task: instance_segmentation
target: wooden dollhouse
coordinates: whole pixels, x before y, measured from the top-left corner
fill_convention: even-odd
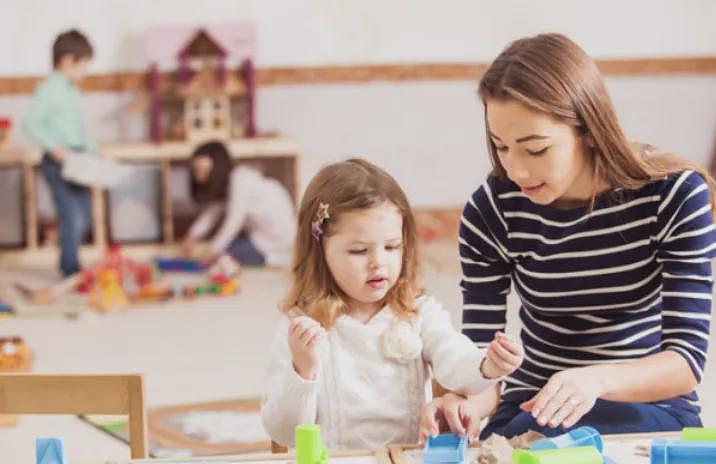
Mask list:
[[[147,53],[151,63],[148,77],[150,137],[155,142],[167,141],[197,143],[209,140],[225,140],[256,136],[254,118],[254,99],[255,91],[252,58],[254,46],[253,27],[243,24],[196,28],[178,27],[161,27],[150,30],[147,35]],[[169,56],[178,61],[178,68],[169,79],[162,79],[159,69]],[[239,66],[231,71],[232,64]],[[182,45],[175,49],[177,43]]]

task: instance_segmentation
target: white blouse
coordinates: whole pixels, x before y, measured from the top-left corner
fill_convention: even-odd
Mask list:
[[[270,354],[269,374],[262,405],[263,425],[273,440],[287,446],[294,446],[294,431],[297,424],[320,423],[324,441],[330,449],[377,449],[391,443],[413,443],[417,441],[421,407],[431,399],[430,381],[432,372],[441,385],[452,391],[464,394],[476,394],[495,383],[481,376],[480,365],[486,350],[477,348],[469,339],[453,329],[448,312],[432,297],[421,297],[415,302],[419,313],[408,323],[400,323],[389,306],[384,308],[365,324],[347,315],[340,316],[319,345],[319,366],[314,381],[305,380],[294,371],[287,335],[289,319],[283,317],[276,330]],[[392,337],[393,343],[386,344],[387,337]]]

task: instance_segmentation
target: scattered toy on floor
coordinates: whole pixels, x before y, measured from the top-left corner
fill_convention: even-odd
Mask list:
[[[159,259],[151,265],[137,262],[124,255],[118,246],[111,246],[103,260],[86,270],[71,276],[52,287],[38,290],[30,289],[20,284],[14,286],[33,304],[49,304],[55,302],[60,295],[73,291],[90,294],[89,301],[95,308],[101,311],[120,310],[128,306],[130,302],[154,302],[180,297],[195,297],[205,295],[228,296],[236,294],[240,289],[238,275],[241,267],[234,259],[227,255],[222,256],[208,269],[194,261],[179,259]],[[208,272],[208,278],[195,284],[170,284],[161,280],[161,271],[172,272]]]

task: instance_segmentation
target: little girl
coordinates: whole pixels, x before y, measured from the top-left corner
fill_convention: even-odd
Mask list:
[[[430,399],[429,391],[431,372],[446,389],[462,394],[474,394],[482,391],[516,369],[522,362],[522,347],[501,334],[497,335],[486,353],[452,328],[449,315],[436,300],[423,294],[418,284],[416,230],[413,214],[403,191],[390,175],[367,161],[354,159],[324,167],[309,184],[300,206],[290,289],[282,307],[285,317],[280,321],[272,347],[269,377],[262,407],[263,424],[273,440],[287,446],[294,446],[294,428],[301,423],[319,423],[327,446],[333,449],[378,449],[390,443],[417,442],[421,407]]]

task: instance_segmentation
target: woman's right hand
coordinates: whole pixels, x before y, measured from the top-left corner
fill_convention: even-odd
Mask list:
[[[312,380],[315,378],[318,362],[317,345],[325,332],[324,328],[315,320],[306,316],[299,316],[291,320],[288,330],[288,343],[292,354],[293,366],[298,375],[307,380]]]

